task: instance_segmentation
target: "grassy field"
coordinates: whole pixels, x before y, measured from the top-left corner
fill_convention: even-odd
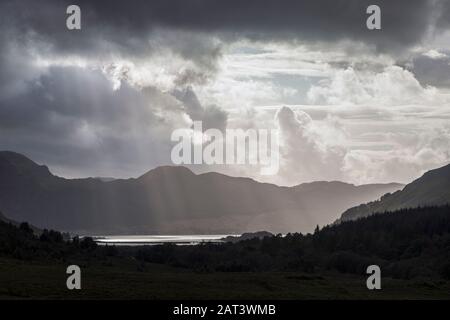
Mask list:
[[[135,261],[110,261],[106,264],[87,265],[79,264],[82,269],[82,289],[70,291],[66,287],[66,265],[61,264],[33,263],[9,259],[0,259],[0,299],[170,299],[450,299],[450,282],[426,280],[409,281],[390,279],[382,279],[382,291],[369,291],[365,286],[366,277],[348,276],[337,274],[327,274],[323,275],[295,273],[197,273],[155,264],[138,265]]]

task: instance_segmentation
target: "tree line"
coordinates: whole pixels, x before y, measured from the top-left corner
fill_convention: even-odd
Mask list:
[[[364,274],[368,265],[378,264],[383,271],[383,275],[401,279],[424,278],[439,278],[450,279],[450,205],[438,207],[427,207],[386,212],[355,220],[316,229],[312,234],[291,233],[284,236],[280,235],[269,237],[249,239],[233,243],[229,242],[220,244],[207,243],[194,246],[179,246],[171,244],[137,247],[98,246],[93,239],[88,237],[65,240],[65,235],[55,230],[44,230],[37,235],[26,222],[16,226],[10,223],[0,221],[0,256],[23,260],[46,260],[58,262],[64,262],[76,260],[91,261],[115,261],[125,260],[135,262],[138,269],[147,263],[154,263],[189,269],[198,272],[267,272],[296,271],[308,273],[334,272],[356,274]]]
[[[440,207],[430,207],[401,210],[374,215],[354,221],[349,221],[316,229],[313,234],[296,233],[241,241],[237,243],[213,244],[204,244],[196,246],[182,247],[171,245],[152,246],[141,248],[136,255],[137,259],[148,262],[160,263],[202,271],[245,272],[274,271],[298,271],[310,273],[324,272],[325,271],[358,274],[364,274],[368,265],[375,264],[381,267],[384,275],[396,278],[408,279],[420,277],[442,277],[450,280],[450,205]]]

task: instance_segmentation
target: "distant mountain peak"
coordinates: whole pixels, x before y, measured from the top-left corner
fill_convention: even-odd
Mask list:
[[[168,165],[164,166],[160,166],[153,169],[138,177],[138,180],[158,177],[169,176],[178,176],[183,175],[188,176],[192,176],[196,175],[196,174],[186,167],[182,166],[171,166]]]

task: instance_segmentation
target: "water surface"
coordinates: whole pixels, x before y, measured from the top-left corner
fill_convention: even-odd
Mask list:
[[[171,243],[179,245],[195,245],[206,242],[211,243],[220,243],[224,241],[220,240],[230,235],[226,234],[224,235],[131,235],[109,236],[93,236],[94,240],[101,245],[111,244],[118,245],[154,245],[167,243]],[[235,234],[230,236],[236,236]]]

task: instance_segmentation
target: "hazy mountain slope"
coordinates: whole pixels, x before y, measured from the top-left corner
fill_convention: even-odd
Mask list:
[[[335,181],[330,182],[317,182],[307,183],[294,187],[296,193],[303,205],[305,212],[305,218],[310,218],[311,222],[316,221],[321,227],[334,221],[334,217],[336,214],[343,207],[343,211],[353,206],[351,203],[359,204],[378,199],[384,194],[401,189],[403,185],[395,183],[385,184],[375,184],[355,186],[356,185]]]
[[[359,203],[376,199],[386,192],[395,191],[402,186],[397,184],[356,186],[339,182],[318,182],[305,184],[290,188],[257,182],[248,178],[237,178],[215,173],[195,174],[185,167],[160,167],[149,172],[136,179],[119,179],[108,181],[93,178],[83,179],[65,179],[52,175],[46,166],[38,165],[24,156],[13,152],[0,152],[0,209],[8,213],[8,217],[18,221],[27,221],[39,227],[78,232],[96,233],[221,233],[266,230],[273,232],[310,231],[318,224],[323,225],[336,219],[337,215],[346,209]]]
[[[400,190],[392,194],[388,194],[384,196],[378,201],[371,202],[354,207],[347,210],[343,213],[339,221],[353,220],[362,217],[367,216],[376,212],[392,211],[403,208],[413,208],[421,206],[436,205],[444,205],[450,203],[450,164],[443,167],[426,172],[423,176],[417,179],[411,183],[405,186],[403,190]]]
[[[10,220],[6,218],[2,213],[1,211],[0,213],[0,221],[7,222]]]
[[[18,227],[22,224],[19,222],[15,221],[8,218],[1,212],[0,213],[0,223],[2,223],[11,224],[17,227]],[[42,233],[42,230],[32,225],[28,224],[28,227],[37,235],[38,235]]]

